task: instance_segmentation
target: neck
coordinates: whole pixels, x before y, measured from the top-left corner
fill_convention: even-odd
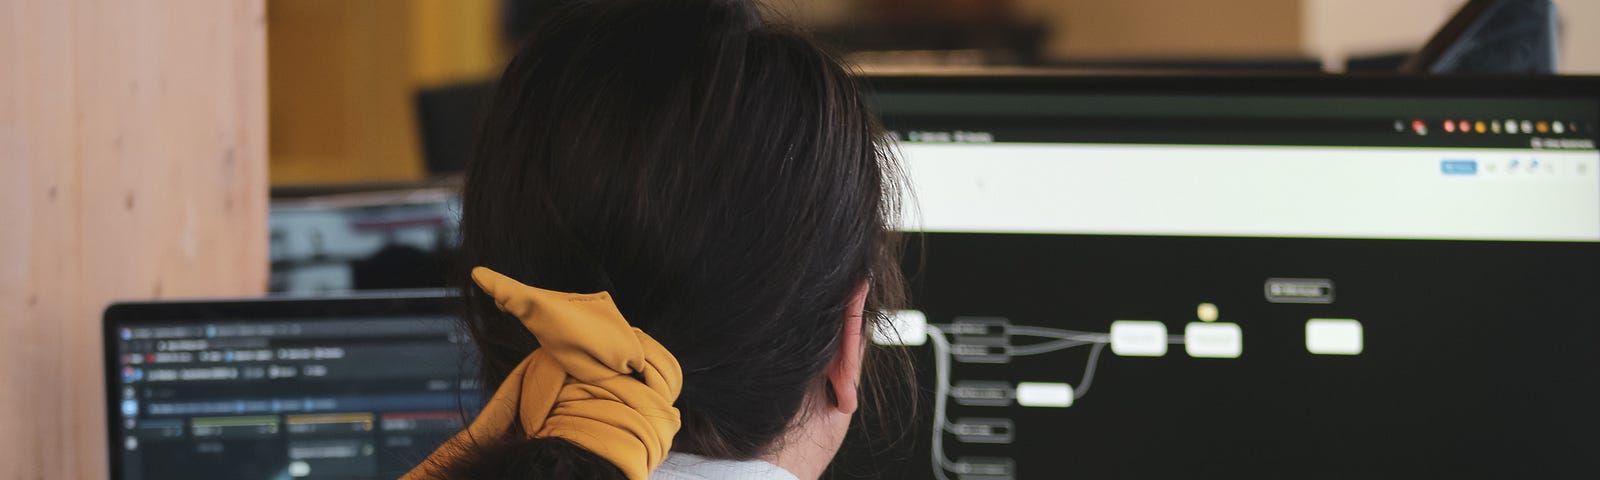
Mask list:
[[[824,445],[819,445],[814,442],[801,442],[790,447],[807,447],[805,448],[784,448],[762,457],[763,460],[787,471],[800,480],[808,480],[820,478],[827,466],[831,461],[834,451],[825,449]]]
[[[765,455],[761,459],[782,468],[802,480],[818,479],[822,475],[835,456],[845,437],[852,415],[843,413],[832,407],[825,400],[821,402],[806,401],[809,412],[803,413],[805,421],[795,424],[784,436],[777,448]]]

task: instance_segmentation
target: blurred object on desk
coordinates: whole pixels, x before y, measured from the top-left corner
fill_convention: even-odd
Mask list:
[[[274,200],[269,217],[271,272],[269,291],[276,293],[307,295],[370,289],[433,288],[445,286],[448,254],[456,247],[459,216],[459,199],[452,189],[425,188],[412,190],[381,191]]]

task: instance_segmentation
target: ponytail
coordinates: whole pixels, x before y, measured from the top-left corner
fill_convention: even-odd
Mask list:
[[[888,141],[857,81],[843,64],[800,32],[764,23],[755,0],[598,0],[568,2],[550,12],[506,67],[483,119],[463,187],[458,274],[468,309],[462,320],[477,348],[483,385],[491,388],[521,376],[517,368],[552,342],[506,316],[493,297],[472,285],[470,268],[485,265],[527,284],[567,292],[608,291],[627,322],[650,336],[681,363],[682,389],[666,401],[681,424],[664,441],[646,441],[649,460],[627,460],[583,440],[591,431],[554,439],[527,425],[472,436],[450,455],[426,463],[440,478],[617,478],[618,471],[637,480],[669,449],[721,460],[751,460],[772,452],[802,413],[803,403],[839,350],[843,319],[860,282],[871,282],[865,318],[876,327],[905,301],[896,226],[902,187]],[[877,351],[866,356],[865,380],[877,380],[875,372],[904,357]],[[880,386],[914,390],[904,374]]]

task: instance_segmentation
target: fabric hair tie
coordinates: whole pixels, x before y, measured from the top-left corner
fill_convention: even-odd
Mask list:
[[[679,411],[672,406],[682,388],[682,372],[676,358],[650,336],[628,324],[607,292],[580,294],[551,291],[529,286],[481,266],[471,271],[472,278],[496,303],[501,310],[518,318],[542,345],[529,354],[507,377],[470,426],[435,451],[424,463],[401,478],[408,480],[434,478],[436,468],[449,465],[479,441],[496,441],[509,434],[517,421],[530,438],[562,438],[615,464],[631,480],[644,480],[663,461],[680,426]]]

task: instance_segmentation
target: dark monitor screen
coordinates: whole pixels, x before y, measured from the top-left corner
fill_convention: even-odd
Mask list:
[[[1189,478],[1590,477],[1600,472],[1600,259],[1600,154],[1594,147],[1600,119],[1600,83],[1592,78],[1223,78],[879,77],[873,80],[880,115],[895,138],[914,196],[906,198],[905,230],[917,232],[907,262],[915,310],[897,314],[896,332],[880,332],[880,343],[908,344],[928,372],[921,386],[931,393],[910,471],[888,477],[987,480],[1019,478]]]
[[[476,377],[469,345],[446,312],[454,312],[454,298],[430,294],[313,300],[268,300],[116,304],[106,311],[105,324],[111,478],[126,480],[181,479],[230,479],[397,478],[462,427],[464,414],[477,406]]]

